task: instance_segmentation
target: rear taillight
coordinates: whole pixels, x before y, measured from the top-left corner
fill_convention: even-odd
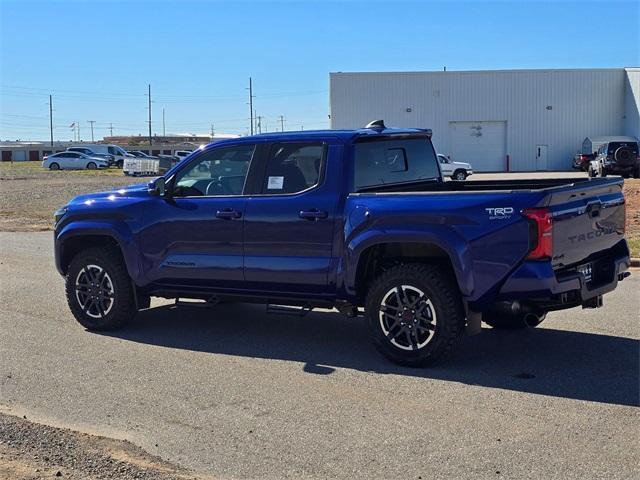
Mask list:
[[[532,240],[531,250],[527,258],[536,260],[552,258],[553,230],[552,215],[550,210],[546,208],[533,208],[523,210],[522,214],[530,221],[532,230],[531,240]]]

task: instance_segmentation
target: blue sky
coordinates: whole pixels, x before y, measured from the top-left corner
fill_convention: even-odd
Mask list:
[[[107,135],[110,122],[115,134],[147,134],[147,83],[152,85],[154,133],[162,134],[162,108],[166,109],[166,133],[208,132],[212,122],[216,132],[244,134],[248,131],[247,78],[253,76],[256,109],[270,131],[279,126],[278,116],[285,116],[285,129],[328,128],[328,84],[331,71],[382,71],[441,70],[445,64],[448,70],[621,67],[640,65],[639,2],[494,2],[304,1],[272,2],[104,1],[40,2],[0,0],[1,42],[0,139],[48,139],[48,95],[53,93],[55,137],[60,140],[72,139],[71,122],[80,121],[83,141],[90,139],[88,120],[95,120],[95,138]]]

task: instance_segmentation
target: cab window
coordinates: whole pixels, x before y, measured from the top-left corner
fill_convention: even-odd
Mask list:
[[[235,196],[243,194],[246,178],[255,149],[255,145],[242,145],[232,147],[211,149],[202,153],[195,158],[183,169],[177,174],[173,189],[173,195],[178,197],[191,196]]]
[[[311,143],[276,143],[271,146],[267,162],[266,174],[263,183],[262,194],[289,194],[301,192],[313,187],[319,183],[323,162],[325,147],[321,141]]]
[[[439,176],[435,155],[430,142],[422,137],[413,139],[383,140],[364,141],[355,145],[355,186],[356,190],[363,188],[372,187],[387,184],[409,182],[435,178]]]

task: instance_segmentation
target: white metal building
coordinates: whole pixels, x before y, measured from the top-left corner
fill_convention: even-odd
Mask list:
[[[435,149],[459,161],[470,162],[476,171],[503,171],[570,170],[572,156],[580,150],[585,137],[616,135],[629,135],[640,139],[640,68],[613,68],[607,69],[407,72],[370,73],[330,73],[330,111],[332,128],[359,128],[376,119],[384,119],[387,126],[432,128]]]

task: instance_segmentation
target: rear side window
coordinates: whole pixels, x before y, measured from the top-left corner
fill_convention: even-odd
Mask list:
[[[438,177],[439,173],[434,152],[430,142],[423,138],[407,139],[372,141],[355,144],[355,189],[390,184],[407,182]]]
[[[289,194],[304,191],[318,184],[324,155],[324,143],[280,143],[271,145],[268,159],[265,178],[263,182],[262,193],[267,194]]]

